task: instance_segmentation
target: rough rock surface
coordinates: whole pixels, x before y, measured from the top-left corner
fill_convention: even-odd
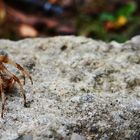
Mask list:
[[[140,140],[140,35],[122,44],[115,42],[106,43],[101,41],[97,41],[81,37],[68,36],[64,37],[47,38],[27,39],[15,42],[7,40],[0,40],[0,49],[8,52],[11,58],[25,67],[29,70],[33,78],[34,83],[32,87],[28,78],[26,80],[26,84],[24,87],[28,102],[28,108],[23,107],[23,99],[19,94],[19,88],[17,85],[15,90],[11,90],[10,93],[6,93],[7,97],[8,97],[6,106],[7,110],[5,114],[4,119],[0,119],[0,139],[3,140],[74,140],[85,140],[83,139],[92,140],[136,140]],[[16,69],[8,65],[6,65],[10,71],[14,72],[18,76],[22,78]]]

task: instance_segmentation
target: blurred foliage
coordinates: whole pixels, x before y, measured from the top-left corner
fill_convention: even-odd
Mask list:
[[[115,40],[120,42],[124,42],[126,40],[130,39],[131,37],[140,33],[140,21],[139,23],[140,10],[139,12],[140,2],[137,0],[123,0],[125,1],[117,0],[84,0],[19,0],[0,0],[0,38],[8,38],[16,40],[27,37],[35,37],[61,35],[82,35],[90,37],[95,39],[99,39],[107,41]]]
[[[93,16],[85,14],[81,14],[79,13],[80,16],[77,19],[77,23],[79,30],[79,34],[86,35],[84,36],[89,36],[94,38],[101,39],[107,41],[116,40],[120,42],[122,42],[128,39],[133,36],[135,31],[140,27],[139,21],[139,17],[135,15],[136,16],[132,15],[136,12],[137,8],[137,6],[135,2],[131,1],[132,2],[129,2],[117,9],[112,12],[108,12],[104,11]],[[81,24],[82,23],[84,24]]]

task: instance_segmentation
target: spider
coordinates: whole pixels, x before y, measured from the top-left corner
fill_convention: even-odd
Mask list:
[[[13,74],[8,70],[4,64],[5,62],[5,64],[9,64],[17,68],[23,75],[24,81],[24,85],[25,83],[25,76],[27,76],[30,80],[32,85],[33,83],[32,78],[27,70],[25,69],[19,64],[10,59],[8,55],[5,51],[1,50],[0,51],[0,94],[2,102],[1,114],[1,118],[3,118],[4,113],[5,109],[6,98],[7,99],[5,95],[5,91],[6,91],[12,88],[13,86],[14,88],[15,83],[19,83],[18,84],[20,87],[22,97],[23,95],[24,101],[24,105],[26,108],[26,96],[23,89],[23,84],[22,86],[21,82],[17,76]]]

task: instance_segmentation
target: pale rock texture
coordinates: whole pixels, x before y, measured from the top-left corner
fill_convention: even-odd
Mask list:
[[[140,42],[139,35],[124,43],[120,44],[114,41],[108,43],[83,37],[67,36],[57,36],[59,37],[28,39],[18,41],[0,40],[0,49],[8,52],[10,58],[19,63],[23,66],[28,69],[33,78],[34,84],[31,86],[29,79],[26,78],[26,84],[24,87],[28,102],[28,108],[23,107],[23,98],[20,97],[18,85],[6,95],[8,97],[6,106],[7,110],[4,116],[4,119],[0,119],[0,139],[3,140],[77,140],[75,139],[84,140],[140,140]],[[14,68],[12,66],[6,65],[8,69],[22,79],[19,72]]]

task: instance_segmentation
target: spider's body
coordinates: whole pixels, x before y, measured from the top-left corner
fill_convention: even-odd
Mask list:
[[[5,91],[12,88],[15,84],[16,83],[18,83],[20,87],[22,96],[24,97],[24,106],[26,106],[26,97],[24,92],[23,87],[21,83],[21,82],[17,76],[13,74],[5,67],[4,63],[6,63],[12,65],[18,69],[19,69],[19,71],[23,74],[24,78],[24,85],[25,83],[25,76],[26,76],[30,79],[32,84],[33,84],[32,78],[31,77],[27,70],[26,70],[21,66],[17,63],[16,63],[10,59],[9,60],[8,54],[4,51],[0,51],[0,94],[2,102],[2,111],[1,116],[2,118],[4,113],[5,107],[6,98],[5,95]]]

